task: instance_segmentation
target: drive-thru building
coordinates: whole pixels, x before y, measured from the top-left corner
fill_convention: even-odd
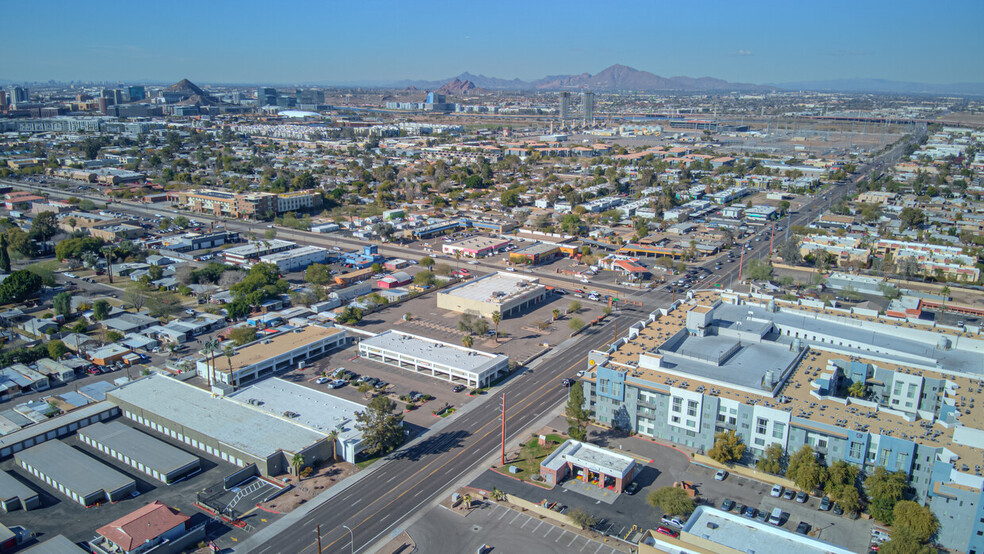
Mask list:
[[[542,462],[540,472],[547,484],[556,485],[569,476],[593,485],[621,493],[636,473],[637,466],[633,458],[594,445],[573,440],[567,440]]]

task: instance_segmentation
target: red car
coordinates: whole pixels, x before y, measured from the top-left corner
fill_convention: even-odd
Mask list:
[[[680,533],[666,527],[661,527],[656,528],[656,532],[665,535],[676,538],[680,535],[678,534]]]

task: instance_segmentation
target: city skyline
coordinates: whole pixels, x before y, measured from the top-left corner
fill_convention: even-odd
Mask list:
[[[0,40],[0,48],[23,54],[6,58],[0,79],[11,81],[176,81],[182,78],[214,83],[353,84],[377,85],[404,80],[444,79],[465,72],[507,79],[535,80],[549,75],[595,73],[613,64],[622,64],[663,76],[713,77],[734,82],[765,84],[841,79],[881,79],[941,84],[982,81],[984,65],[977,54],[984,49],[984,40],[973,26],[984,17],[984,5],[970,2],[949,3],[947,12],[928,10],[914,2],[827,3],[821,12],[808,5],[767,2],[740,5],[715,1],[693,5],[639,2],[620,3],[617,11],[598,14],[594,4],[574,1],[560,9],[554,4],[499,3],[493,10],[434,1],[426,6],[381,1],[369,7],[344,4],[294,3],[290,9],[274,10],[256,3],[172,3],[167,11],[139,3],[117,11],[90,11],[61,1],[7,6],[8,21],[43,21],[43,25],[14,25]]]

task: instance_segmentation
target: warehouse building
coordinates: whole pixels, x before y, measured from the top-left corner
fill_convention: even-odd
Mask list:
[[[510,244],[511,240],[480,236],[474,236],[456,242],[443,245],[442,249],[443,253],[453,256],[457,255],[468,258],[482,258],[493,254],[501,250]]]
[[[211,382],[237,386],[271,376],[275,373],[297,367],[299,363],[309,361],[345,344],[346,334],[344,329],[319,325],[309,325],[280,334],[273,337],[259,340],[237,349],[227,363],[216,363],[210,368],[204,359],[197,362],[197,371],[199,376]]]
[[[199,458],[149,436],[118,421],[105,423],[97,423],[79,431],[78,436],[80,441],[166,484],[171,484],[190,474],[197,472],[200,468]]]
[[[493,354],[398,331],[390,330],[373,337],[360,341],[359,352],[361,357],[446,381],[475,388],[488,386],[500,376],[509,372],[509,357],[501,354]]]
[[[332,445],[326,434],[300,425],[282,414],[270,414],[252,405],[212,394],[201,389],[166,376],[155,374],[125,384],[107,393],[107,398],[119,406],[126,418],[173,438],[210,455],[241,467],[255,463],[261,475],[274,476],[288,472],[290,459],[296,454],[302,455],[306,463],[313,464],[332,457]]]
[[[0,508],[7,513],[18,509],[29,510],[41,507],[42,504],[38,493],[5,471],[0,471]]]
[[[124,499],[136,490],[136,482],[125,475],[99,462],[77,450],[59,441],[49,441],[15,454],[15,462],[23,469],[83,506],[89,507],[104,502],[114,502]]]
[[[498,311],[503,319],[520,313],[544,301],[547,295],[547,291],[544,285],[540,284],[538,278],[497,272],[479,278],[437,293],[437,308],[489,318]]]
[[[241,266],[259,260],[260,257],[293,249],[297,247],[297,243],[277,239],[263,241],[251,242],[245,245],[237,246],[223,250],[222,254],[223,258],[226,262]]]
[[[285,273],[303,270],[314,263],[327,264],[328,260],[327,249],[314,246],[304,246],[298,248],[272,254],[265,255],[260,257],[260,262],[276,265],[278,269],[281,273]]]
[[[118,407],[108,402],[98,401],[99,402],[79,408],[60,416],[49,418],[44,421],[0,437],[0,459],[6,458],[32,446],[73,434],[79,429],[100,421],[110,419],[119,413]],[[79,391],[91,397],[94,395],[86,393],[86,387],[82,387]]]

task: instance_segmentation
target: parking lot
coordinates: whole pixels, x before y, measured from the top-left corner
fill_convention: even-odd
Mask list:
[[[74,542],[93,539],[96,529],[156,500],[178,509],[195,519],[211,517],[194,506],[198,493],[208,488],[221,487],[222,479],[238,470],[235,466],[196,450],[190,450],[182,443],[140,426],[132,426],[142,432],[200,458],[202,470],[183,480],[166,485],[139,471],[102,453],[78,440],[74,435],[61,441],[136,481],[138,496],[89,508],[83,507],[15,465],[13,457],[0,463],[0,469],[8,472],[40,494],[42,508],[27,511],[19,510],[4,514],[3,523],[8,526],[20,525],[36,533],[40,541],[61,533]],[[245,537],[248,531],[227,525],[217,519],[208,528],[208,535],[219,543],[231,545]],[[254,528],[258,528],[277,516],[263,512],[257,513],[254,508],[255,502],[247,505],[249,498],[239,504],[239,512],[249,512],[242,518]],[[128,425],[128,420],[120,418],[116,420]]]

